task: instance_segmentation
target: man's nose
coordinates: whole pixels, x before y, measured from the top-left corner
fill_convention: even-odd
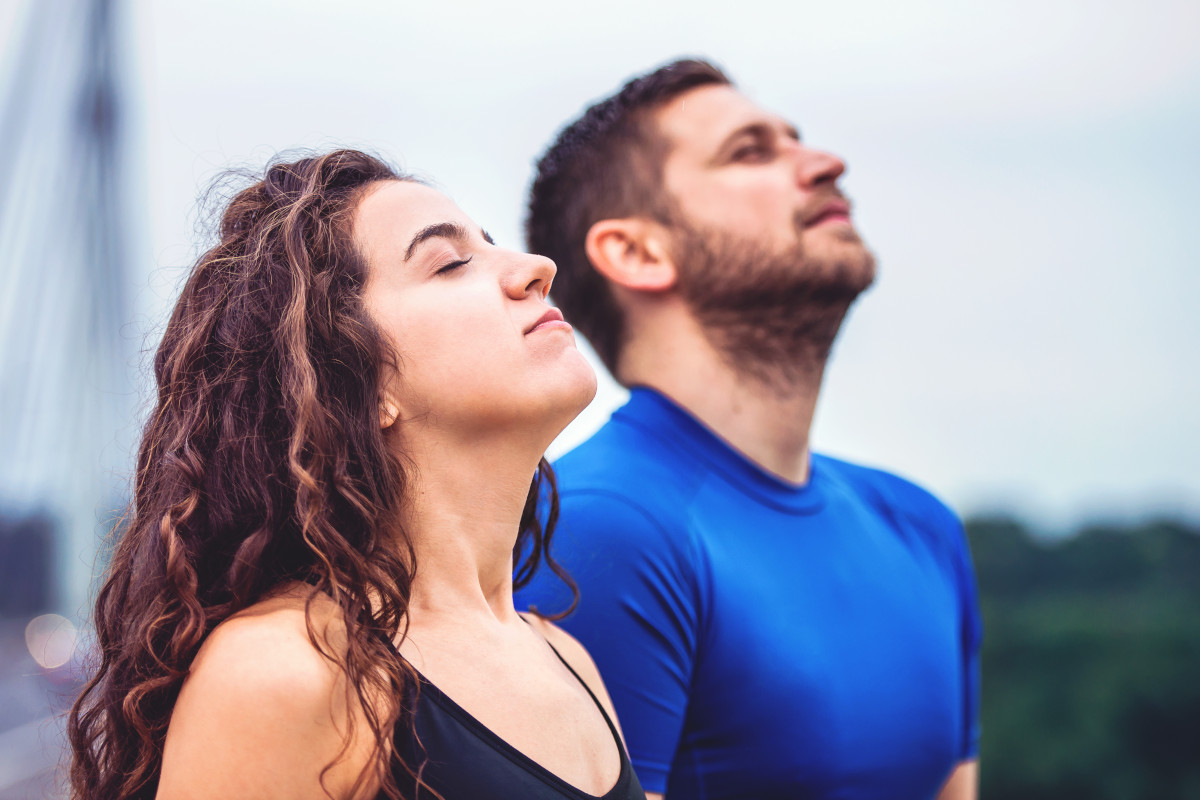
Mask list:
[[[836,155],[799,144],[796,158],[797,180],[800,186],[807,189],[814,188],[823,184],[836,181],[846,170],[846,163]]]

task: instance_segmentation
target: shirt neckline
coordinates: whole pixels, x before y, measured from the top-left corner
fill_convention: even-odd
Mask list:
[[[764,469],[666,395],[651,387],[635,386],[630,389],[630,400],[614,414],[613,418],[637,428],[667,444],[683,450],[706,465],[709,470],[745,494],[764,504],[788,513],[810,515],[824,506],[824,477],[819,461],[810,455],[808,481],[801,485],[792,484]]]
[[[546,640],[548,647],[583,687],[601,714],[616,745],[620,762],[619,774],[614,785],[602,795],[593,795],[570,783],[524,753],[485,725],[443,691],[400,654],[398,648],[392,647],[394,654],[415,673],[420,685],[419,691],[452,717],[463,727],[516,766],[560,792],[581,800],[618,800],[628,792],[632,767],[620,735],[614,723],[592,690],[553,646]]]

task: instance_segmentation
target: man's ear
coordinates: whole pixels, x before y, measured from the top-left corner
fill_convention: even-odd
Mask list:
[[[601,220],[592,225],[585,239],[586,253],[594,267],[614,284],[633,290],[648,292],[662,292],[674,288],[678,278],[676,267],[666,247],[666,230],[660,225],[643,217]]]

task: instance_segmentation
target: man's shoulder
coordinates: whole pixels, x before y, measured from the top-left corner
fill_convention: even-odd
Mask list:
[[[892,515],[899,515],[909,519],[958,529],[959,525],[958,517],[946,504],[930,491],[909,479],[880,468],[855,463],[825,455],[813,454],[813,469],[820,472],[825,480],[868,503]]]
[[[921,542],[928,551],[938,555],[939,562],[961,587],[968,587],[972,584],[970,549],[965,530],[957,514],[931,492],[908,479],[882,469],[860,465],[834,458],[814,456],[814,469],[822,471],[827,482],[848,495],[850,502],[863,504],[870,509],[879,526],[910,542]]]
[[[553,464],[561,494],[596,493],[625,497],[632,499],[669,496],[677,501],[680,495],[693,492],[699,479],[695,465],[680,449],[623,419],[610,420],[588,439],[557,459]]]
[[[667,443],[650,434],[618,421],[610,421],[589,439],[554,462],[561,511],[557,538],[561,547],[610,548],[627,545],[643,554],[673,552],[677,554],[692,551],[694,532],[689,527],[690,511],[702,482],[698,470]]]

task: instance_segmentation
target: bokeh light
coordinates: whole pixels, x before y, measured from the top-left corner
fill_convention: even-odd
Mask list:
[[[55,669],[67,663],[74,653],[78,639],[78,632],[75,626],[68,618],[55,614],[45,614],[33,618],[26,627],[25,636],[27,647],[34,660],[44,669]]]

